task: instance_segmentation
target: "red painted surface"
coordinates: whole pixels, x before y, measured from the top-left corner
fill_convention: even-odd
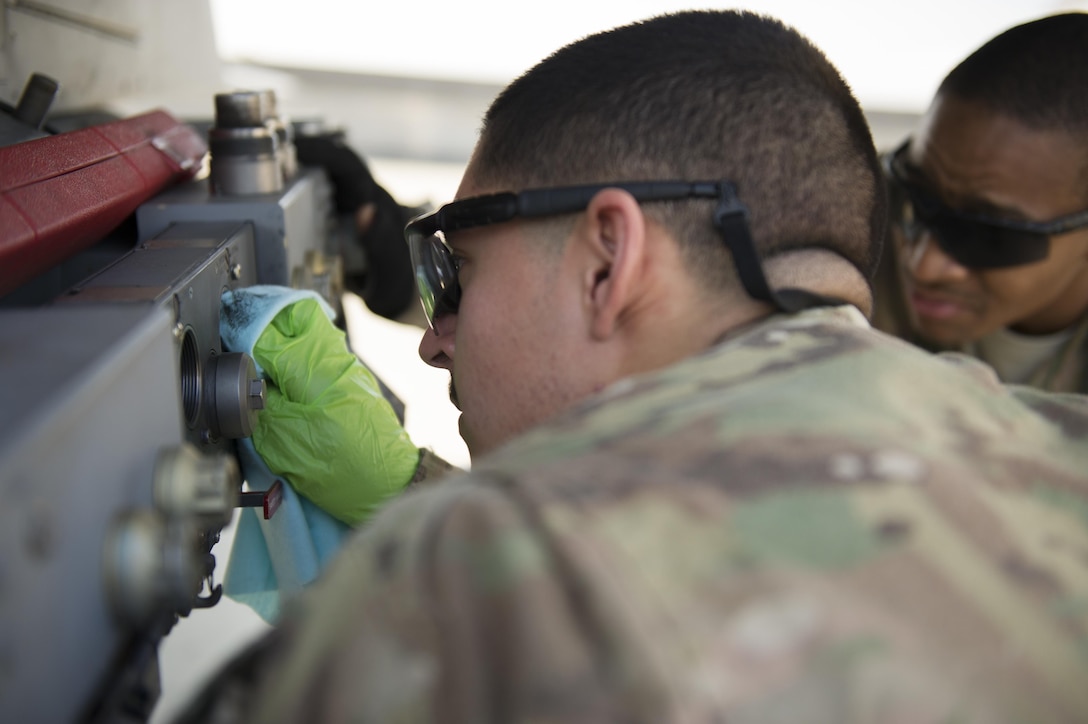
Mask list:
[[[208,147],[196,131],[160,109],[126,119],[0,148],[0,295],[5,294],[77,252],[102,239],[146,201],[171,184],[194,176]]]

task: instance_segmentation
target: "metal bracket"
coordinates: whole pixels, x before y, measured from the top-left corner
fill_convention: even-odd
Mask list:
[[[283,482],[277,478],[268,490],[262,491],[244,492],[240,493],[239,507],[262,507],[264,520],[269,520],[275,514],[283,500]]]

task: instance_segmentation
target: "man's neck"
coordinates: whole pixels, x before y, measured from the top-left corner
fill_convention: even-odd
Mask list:
[[[776,289],[799,288],[828,298],[839,299],[858,308],[867,318],[871,317],[873,309],[872,291],[868,282],[858,269],[845,259],[834,252],[817,248],[811,248],[780,254],[765,261],[765,269],[771,286]]]

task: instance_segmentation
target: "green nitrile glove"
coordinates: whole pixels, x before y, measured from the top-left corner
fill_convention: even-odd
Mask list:
[[[253,437],[254,447],[274,474],[286,476],[296,491],[336,518],[352,526],[365,521],[385,500],[405,487],[415,474],[420,455],[370,372],[347,347],[344,334],[335,327],[315,300],[306,298],[286,306],[259,335],[252,355],[268,376],[266,406],[259,414]]]

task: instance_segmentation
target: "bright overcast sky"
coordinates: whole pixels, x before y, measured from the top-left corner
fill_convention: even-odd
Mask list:
[[[625,0],[616,3],[573,0],[521,3],[514,0],[389,0],[383,3],[337,0],[211,0],[220,52],[225,59],[244,59],[291,65],[392,75],[506,82],[562,45],[589,33],[664,12],[727,5],[679,0]],[[752,0],[736,5],[778,17],[806,34],[830,56],[866,108],[923,110],[941,77],[966,54],[997,33],[1020,22],[1061,11],[1088,10],[1088,0]]]

